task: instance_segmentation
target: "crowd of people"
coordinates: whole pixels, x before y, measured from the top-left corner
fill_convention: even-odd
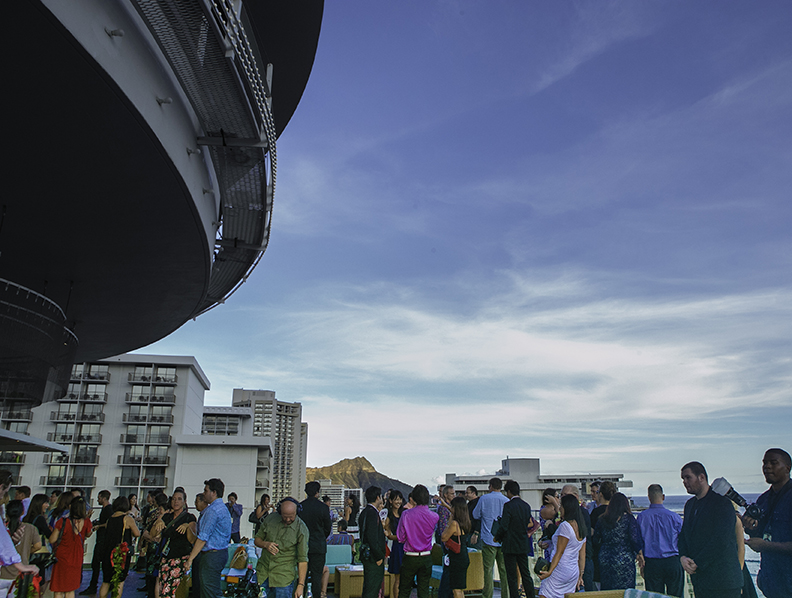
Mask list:
[[[685,505],[683,517],[664,507],[663,487],[655,483],[648,487],[649,508],[633,515],[629,499],[610,482],[591,484],[592,502],[582,502],[575,485],[546,489],[538,512],[522,499],[519,483],[494,477],[481,497],[473,485],[459,496],[452,486],[443,486],[434,498],[423,484],[415,486],[406,498],[397,490],[367,487],[364,506],[354,494],[347,499],[343,515],[334,513],[318,482],[308,482],[302,503],[289,496],[273,506],[265,493],[247,520],[254,525],[254,546],[261,550],[256,565],[257,581],[267,598],[302,598],[310,581],[313,598],[326,598],[329,574],[326,562],[327,545],[348,544],[364,570],[362,598],[376,598],[383,592],[386,567],[391,576],[390,596],[408,598],[415,586],[418,598],[429,598],[433,547],[439,546],[444,558],[437,598],[463,598],[471,550],[480,550],[484,576],[483,598],[493,598],[495,566],[499,571],[502,598],[562,598],[568,592],[635,588],[637,564],[647,590],[681,597],[687,572],[697,598],[747,598],[757,595],[745,565],[745,545],[762,555],[758,583],[766,598],[792,598],[792,461],[785,450],[773,448],[765,452],[762,471],[770,488],[741,516],[732,501],[711,488],[704,465],[694,461],[681,467],[682,484],[692,497]],[[4,504],[4,525],[0,525],[0,598],[19,575],[47,570],[46,583],[57,598],[72,598],[81,585],[85,540],[96,533],[91,580],[81,595],[120,596],[134,556],[145,581],[146,598],[173,598],[185,579],[192,580],[191,598],[220,598],[221,573],[227,562],[229,545],[243,540],[239,534],[243,509],[233,491],[224,503],[225,486],[217,477],[205,481],[203,491],[192,498],[198,517],[190,512],[184,488],[176,488],[171,495],[152,490],[141,510],[134,495],[113,498],[106,489],[97,494],[98,509],[90,509],[81,490],[34,495],[24,486],[15,487],[15,500],[7,500],[13,478],[9,471],[0,470],[0,503]],[[529,555],[538,557],[533,572],[529,567]],[[338,532],[331,533],[335,518]]]

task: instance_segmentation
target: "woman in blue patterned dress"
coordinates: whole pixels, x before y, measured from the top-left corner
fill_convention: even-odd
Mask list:
[[[636,558],[642,547],[641,533],[636,520],[632,515],[628,499],[623,493],[615,493],[612,498],[604,515],[599,518],[595,527],[593,540],[599,547],[599,557],[601,589],[606,590],[635,588],[636,582]]]

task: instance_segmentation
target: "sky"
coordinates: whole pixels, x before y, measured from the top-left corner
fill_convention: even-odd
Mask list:
[[[309,426],[308,467],[363,455],[381,472],[410,484],[435,484],[451,472],[493,474],[506,456],[541,458],[542,474],[622,472],[640,496],[649,483],[662,483],[667,494],[684,494],[678,471],[689,460],[703,461],[712,478],[726,476],[739,492],[759,492],[766,488],[760,469],[763,450],[776,445],[792,451],[792,191],[792,4],[782,1],[543,2],[519,0],[327,0],[315,64],[300,106],[278,142],[278,173],[270,248],[246,284],[223,305],[140,352],[195,356],[213,384],[206,404],[230,404],[232,388],[273,389],[280,400],[301,402]]]

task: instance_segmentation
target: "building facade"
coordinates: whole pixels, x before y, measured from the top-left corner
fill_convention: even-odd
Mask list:
[[[632,488],[632,481],[623,479],[623,474],[616,473],[553,475],[540,475],[540,460],[533,458],[524,458],[512,459],[508,458],[502,460],[502,468],[493,475],[466,475],[458,476],[454,473],[446,473],[446,484],[453,485],[456,492],[463,493],[468,486],[474,486],[480,493],[488,491],[489,480],[493,477],[499,477],[504,483],[508,480],[515,480],[520,484],[521,497],[535,509],[540,508],[542,492],[550,486],[559,491],[563,485],[574,484],[578,489],[581,499],[590,499],[590,484],[595,481],[612,481],[619,489]]]
[[[253,435],[267,437],[271,439],[273,449],[272,462],[269,478],[269,493],[274,503],[288,496],[301,500],[304,496],[304,488],[306,476],[307,440],[308,423],[302,422],[302,407],[300,403],[293,403],[276,400],[275,391],[261,390],[233,389],[232,406],[252,409],[253,427]]]
[[[223,479],[227,492],[235,491],[245,511],[243,521],[265,492],[277,499],[290,494],[300,498],[305,481],[305,455],[307,444],[307,424],[301,421],[301,404],[276,401],[274,391],[252,391],[250,405],[204,406],[204,396],[211,384],[194,357],[128,354],[73,366],[67,391],[59,400],[23,410],[10,401],[0,403],[0,426],[14,433],[36,436],[61,445],[67,451],[35,453],[9,450],[0,451],[0,467],[13,471],[16,485],[27,484],[37,493],[81,487],[91,500],[102,488],[110,491],[112,496],[136,494],[142,499],[149,490],[162,489],[169,493],[177,486],[185,487],[190,505],[195,494],[203,490],[204,480],[214,476]],[[243,402],[235,390],[236,403]]]

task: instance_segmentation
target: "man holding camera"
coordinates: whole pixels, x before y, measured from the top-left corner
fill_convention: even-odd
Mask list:
[[[746,542],[753,550],[761,554],[761,563],[757,581],[759,587],[767,598],[792,598],[792,482],[790,482],[790,469],[792,469],[792,459],[786,451],[776,448],[771,448],[764,454],[762,471],[766,481],[772,486],[756,500],[762,514],[756,519],[744,515],[743,520],[746,531],[751,537]]]
[[[696,598],[740,598],[743,585],[743,575],[738,557],[736,530],[736,514],[731,500],[711,490],[705,468],[700,462],[690,462],[682,468],[681,475],[686,491],[695,496],[685,503],[683,524],[678,540],[678,548],[682,567],[691,577]]]

